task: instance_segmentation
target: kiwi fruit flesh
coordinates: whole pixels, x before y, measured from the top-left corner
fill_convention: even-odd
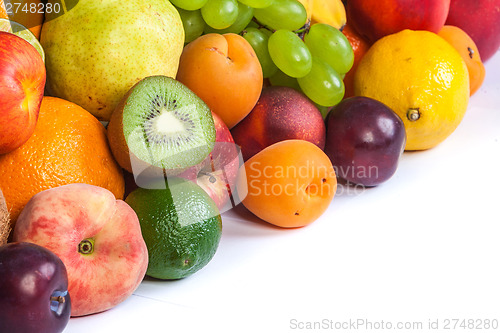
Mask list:
[[[112,114],[108,127],[108,137],[111,149],[119,164],[125,169],[135,175],[140,171],[152,167],[163,171],[170,175],[174,175],[203,161],[213,149],[215,142],[215,125],[210,109],[197,95],[179,81],[166,76],[159,75],[146,77],[134,85],[124,97]]]

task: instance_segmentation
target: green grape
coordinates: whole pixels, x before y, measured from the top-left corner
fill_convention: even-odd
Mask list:
[[[298,0],[275,0],[271,6],[264,8],[254,10],[254,16],[260,23],[274,30],[278,30],[283,29],[293,31],[299,29],[305,25],[307,21],[307,14],[303,5]]]
[[[183,25],[185,33],[185,43],[188,43],[202,35],[205,23],[201,15],[200,10],[196,10],[192,11],[184,10],[180,8],[177,8],[181,18]]]
[[[253,8],[264,8],[269,6],[273,4],[274,2],[274,0],[238,0],[243,4],[244,4]]]
[[[205,25],[204,33],[217,33],[221,34],[228,33],[234,33],[238,34],[250,23],[253,17],[253,8],[245,5],[241,3],[238,3],[238,16],[233,24],[228,27],[224,29],[215,29],[209,26],[210,25]]]
[[[201,8],[206,4],[208,0],[170,0],[173,5],[179,8],[186,10],[196,10]]]
[[[318,23],[311,26],[309,32],[304,36],[304,40],[312,55],[326,61],[338,74],[346,74],[351,68],[354,61],[354,54],[350,43],[343,33],[331,25]]]
[[[270,57],[279,69],[289,76],[297,78],[305,76],[311,70],[312,62],[310,51],[302,40],[293,32],[286,30],[278,30],[269,37],[268,46]]]
[[[244,31],[243,37],[247,40],[254,50],[258,58],[262,68],[264,78],[267,78],[273,75],[278,69],[272,60],[269,54],[268,47],[268,42],[269,36],[258,28],[247,27]]]
[[[313,63],[311,71],[305,76],[297,79],[298,83],[305,95],[309,97],[314,102],[320,105],[330,107],[328,106],[333,106],[340,102],[344,96],[345,90],[344,84],[340,76],[328,63],[317,57],[312,57],[312,63]]]
[[[270,77],[269,78],[269,82],[274,86],[283,86],[292,88],[300,92],[302,92],[302,91],[298,83],[296,78],[291,77],[287,75],[278,69],[275,74]]]
[[[236,0],[209,0],[201,9],[201,13],[204,20],[209,26],[215,29],[223,29],[227,28],[233,24],[236,20],[238,16],[238,4]]]

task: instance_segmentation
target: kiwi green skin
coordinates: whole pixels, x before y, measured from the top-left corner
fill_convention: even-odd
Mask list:
[[[179,178],[169,178],[165,189],[152,189],[138,188],[129,194],[125,201],[132,207],[138,216],[141,226],[142,234],[148,249],[149,263],[146,275],[157,279],[168,280],[180,279],[191,275],[203,268],[209,263],[215,254],[219,244],[222,232],[222,220],[215,202],[197,185],[192,182]],[[173,197],[177,198],[174,205]]]
[[[109,145],[115,159],[119,165],[130,173],[133,173],[131,162],[131,158],[135,158],[137,163],[141,162],[135,157],[131,156],[123,132],[122,128],[123,108],[128,98],[135,86],[135,84],[124,96],[119,103],[113,112],[107,126],[107,136]]]
[[[153,178],[162,179],[164,175],[174,176],[204,160],[213,149],[215,143],[216,133],[214,121],[209,108],[197,95],[184,85],[172,78],[161,75],[144,78],[135,84],[124,96],[113,112],[107,127],[108,139],[113,154],[119,165],[124,169],[131,173],[135,173],[132,167],[133,164],[136,170],[143,170],[143,176]],[[197,110],[200,114],[203,134],[207,139],[207,145],[199,149],[180,154],[182,161],[174,165],[167,166],[158,164],[153,164],[140,158],[130,149],[130,145],[126,138],[127,134],[126,124],[124,122],[131,114],[124,114],[130,104],[130,98],[139,86],[152,81],[164,82],[182,90],[184,94],[188,95],[191,100],[199,106]]]

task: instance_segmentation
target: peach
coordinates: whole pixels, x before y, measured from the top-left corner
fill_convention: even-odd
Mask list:
[[[251,45],[241,36],[231,33],[221,35],[212,33],[200,37],[186,45],[181,56],[177,76],[177,80],[183,83],[200,97],[210,108],[214,112],[221,117],[226,125],[231,128],[244,118],[252,109],[256,103],[261,93],[263,82],[263,76],[261,66]]]
[[[257,103],[249,115],[238,124],[231,131],[235,143],[241,146],[242,155],[245,161],[266,147],[280,141],[292,139],[300,139],[312,142],[322,150],[325,145],[325,138],[326,134],[325,125],[322,115],[316,107],[306,96],[292,88],[279,86],[273,86],[264,88]]]
[[[16,223],[13,234],[13,240],[19,242],[31,242],[42,246],[54,252],[63,262],[67,269],[69,284],[69,292],[72,302],[71,316],[81,316],[99,312],[109,309],[128,298],[139,285],[145,275],[148,263],[148,254],[146,245],[142,235],[137,215],[128,204],[121,200],[116,200],[111,192],[98,186],[83,184],[69,184],[43,191],[33,196],[21,213]]]
[[[335,171],[329,158],[322,150],[312,143],[304,140],[284,140],[267,147],[246,161],[240,172],[237,182],[238,194],[246,208],[259,218],[274,225],[287,228],[304,226],[313,222],[321,216],[329,206],[336,192],[337,182]]]

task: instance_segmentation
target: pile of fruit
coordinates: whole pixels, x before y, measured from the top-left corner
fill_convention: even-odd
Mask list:
[[[471,95],[479,89],[486,73],[483,65],[500,47],[500,0],[345,0],[83,0],[67,2],[34,0],[0,1],[0,332],[36,331],[62,332],[71,316],[83,316],[108,310],[128,298],[146,276],[163,280],[187,278],[207,265],[216,253],[223,231],[222,213],[240,204],[263,221],[284,228],[300,228],[318,220],[334,199],[338,185],[374,187],[392,178],[404,151],[427,150],[443,142],[461,123]],[[482,25],[474,24],[471,15],[481,18]]]

